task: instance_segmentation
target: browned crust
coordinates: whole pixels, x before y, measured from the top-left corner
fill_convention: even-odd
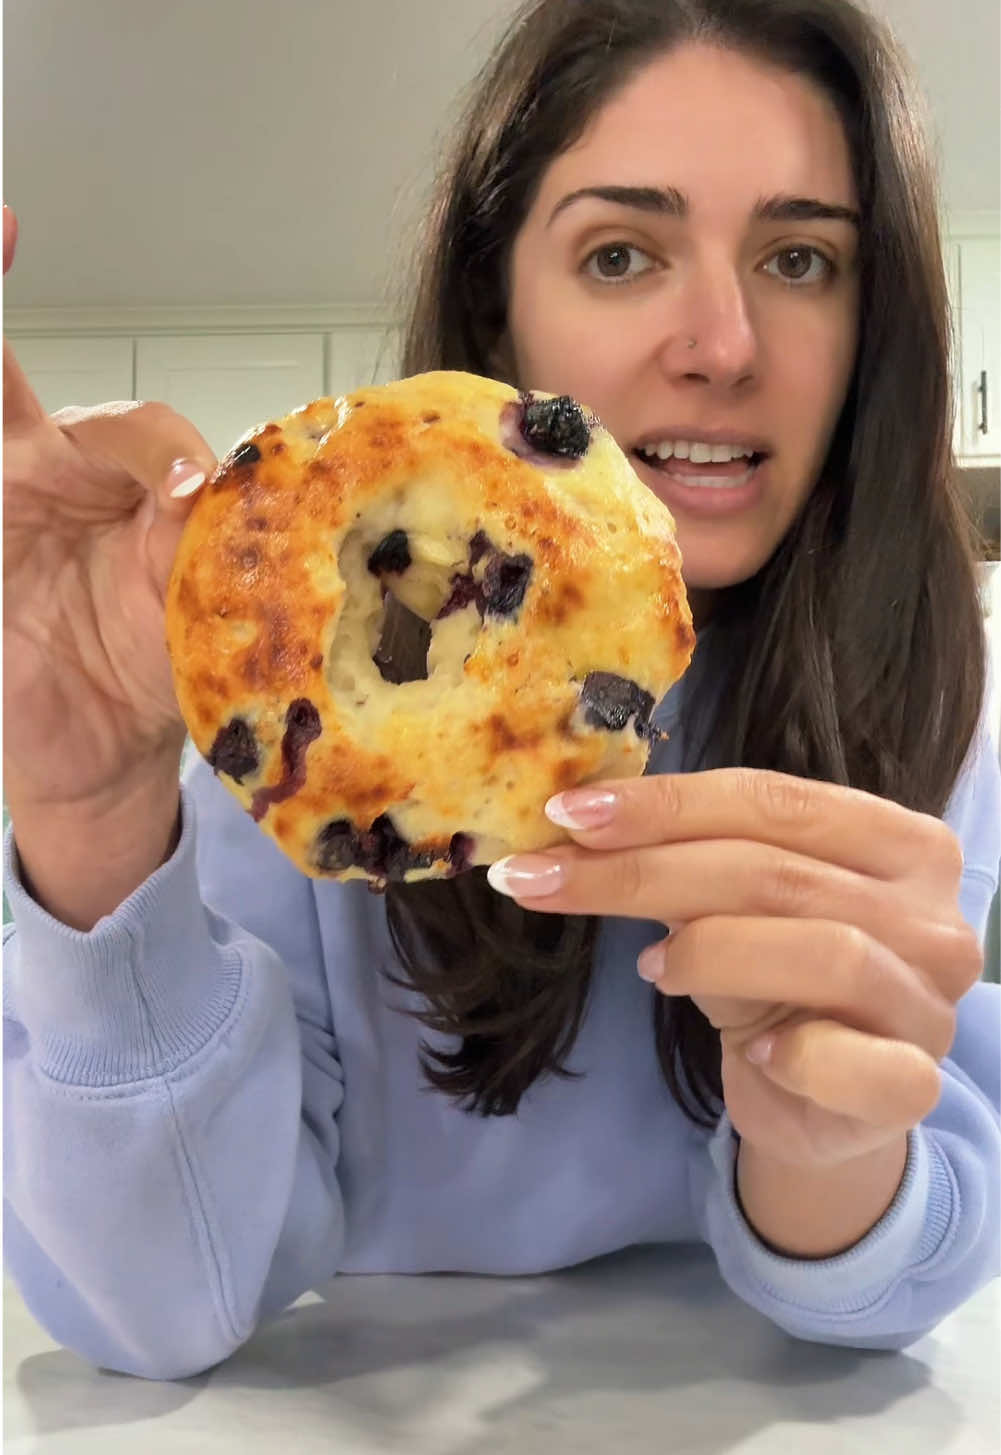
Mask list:
[[[256,789],[282,781],[282,736],[289,703],[306,698],[319,712],[323,730],[306,751],[306,781],[296,793],[269,808],[261,823],[304,872],[316,874],[312,845],[322,824],[342,817],[362,826],[407,804],[425,842],[446,843],[451,833],[468,830],[475,807],[479,835],[510,847],[535,847],[560,837],[540,812],[548,794],[597,775],[643,771],[647,748],[619,735],[581,728],[573,710],[580,682],[592,670],[629,676],[658,700],[685,669],[695,644],[671,517],[637,479],[607,433],[596,429],[587,458],[574,468],[544,472],[503,446],[498,420],[516,393],[503,384],[459,374],[436,374],[311,404],[255,431],[225,458],[191,510],[167,595],[167,631],[178,701],[195,745],[207,757],[221,728],[236,715],[252,719],[261,754],[259,770],[240,783],[220,775],[247,809]],[[531,583],[516,619],[481,633],[463,671],[464,696],[449,699],[449,718],[426,711],[408,683],[385,720],[370,729],[328,681],[327,653],[347,596],[337,556],[350,532],[398,500],[413,520],[443,498],[468,535],[484,529],[499,550],[528,553],[534,562]],[[482,806],[486,782],[501,784],[493,810]]]

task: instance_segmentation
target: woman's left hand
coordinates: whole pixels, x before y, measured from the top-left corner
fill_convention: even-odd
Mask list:
[[[647,918],[671,926],[671,933],[640,956],[640,973],[667,996],[689,996],[721,1034],[724,1100],[740,1138],[768,1157],[803,1168],[826,1168],[887,1146],[932,1111],[940,1092],[939,1064],[954,1040],[956,1003],[983,971],[980,944],[957,907],[963,855],[956,837],[941,821],[862,792],[762,770],[728,769],[587,785],[560,796],[546,810],[571,831],[574,843],[542,853],[513,856],[490,868],[491,883],[531,910]]]

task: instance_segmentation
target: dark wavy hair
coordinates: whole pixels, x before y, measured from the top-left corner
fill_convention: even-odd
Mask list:
[[[951,456],[950,333],[933,174],[924,139],[921,107],[891,37],[878,23],[845,0],[535,0],[521,9],[472,89],[426,220],[402,361],[404,374],[445,367],[490,375],[506,319],[506,275],[511,246],[549,162],[576,140],[599,108],[652,58],[691,40],[730,48],[805,77],[831,98],[842,121],[853,161],[861,214],[859,345],[854,370],[825,464],[803,511],[770,560],[750,579],[717,594],[708,669],[697,675],[727,702],[691,766],[747,765],[863,788],[927,813],[941,814],[974,734],[984,691],[983,639],[975,576],[973,535],[958,494]],[[480,869],[450,881],[389,887],[386,911],[404,982],[421,993],[420,1019],[429,1029],[456,1039],[454,1051],[422,1046],[422,1067],[429,1083],[479,1115],[511,1115],[536,1077],[569,1074],[564,1064],[585,1015],[600,924],[591,918],[537,914],[494,893]],[[713,1126],[722,1108],[719,1035],[690,1001],[652,994],[652,1029],[663,1074],[683,1112],[699,1125]],[[707,706],[696,685],[682,708],[687,719]]]

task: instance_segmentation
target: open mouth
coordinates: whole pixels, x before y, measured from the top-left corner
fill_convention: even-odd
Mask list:
[[[760,465],[769,457],[766,451],[743,449],[738,447],[678,446],[640,446],[632,451],[633,457],[648,468],[671,477],[680,484],[694,488],[734,489],[747,485]]]

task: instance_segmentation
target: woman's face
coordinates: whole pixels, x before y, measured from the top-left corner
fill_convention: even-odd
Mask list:
[[[856,193],[846,139],[832,103],[811,82],[726,50],[688,44],[652,62],[600,111],[580,141],[552,162],[514,244],[510,266],[507,347],[519,386],[572,395],[597,412],[648,484],[675,516],[687,583],[698,620],[713,589],[747,579],[767,560],[790,526],[817,478],[848,386],[856,350],[858,301]]]

